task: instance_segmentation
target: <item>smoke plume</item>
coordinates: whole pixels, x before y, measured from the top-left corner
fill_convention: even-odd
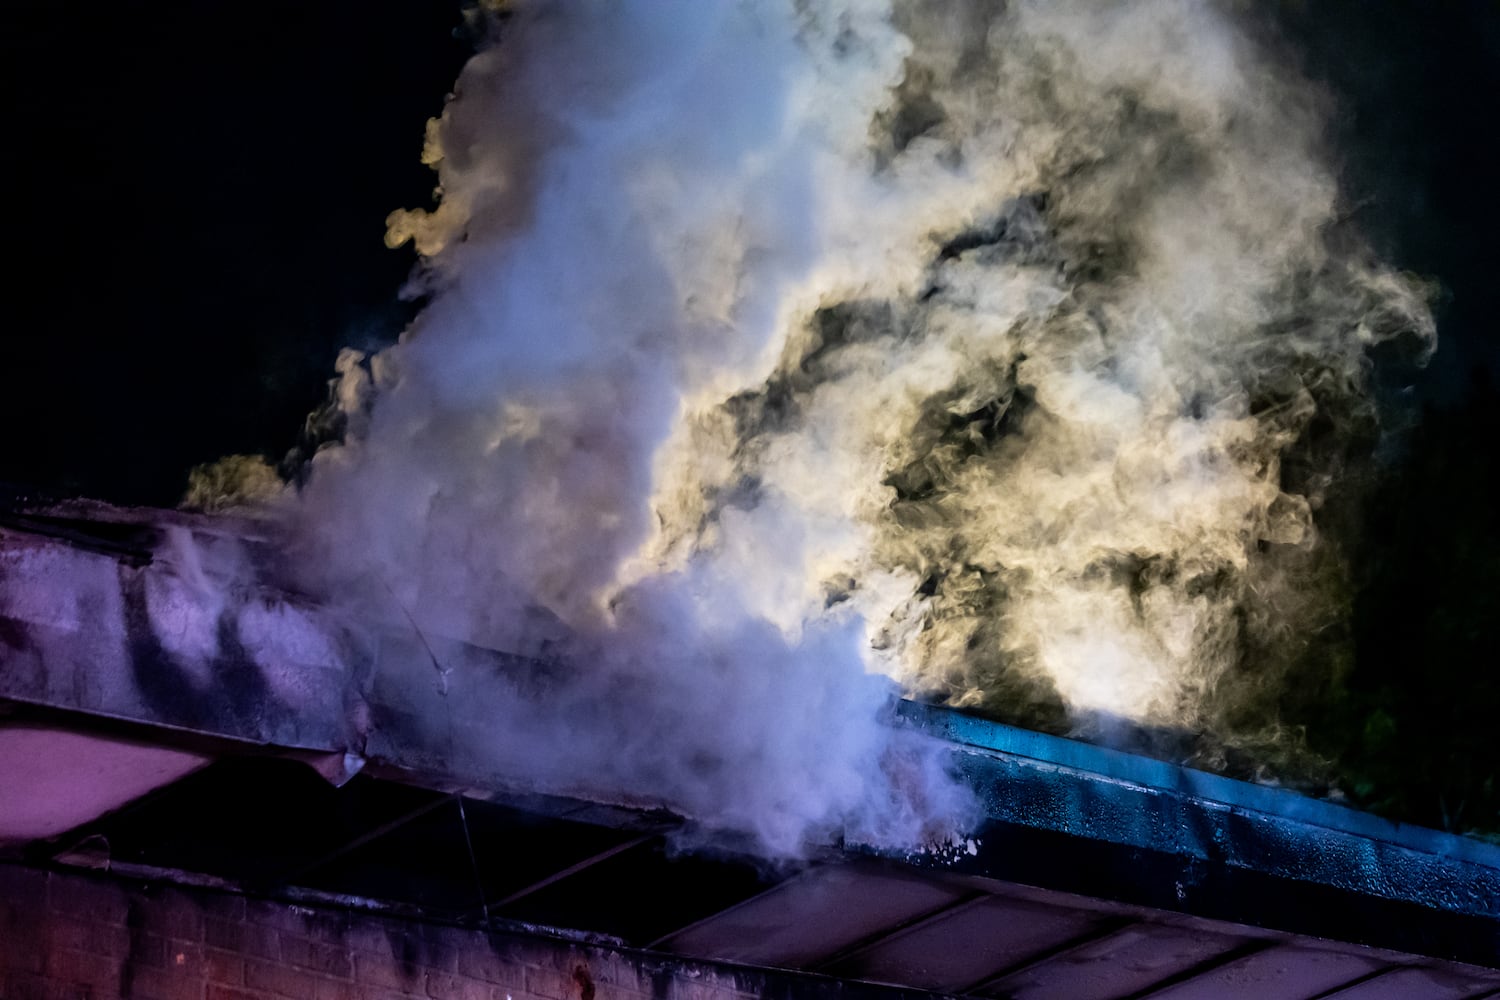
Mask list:
[[[543,788],[594,787],[662,801],[785,853],[839,828],[880,843],[914,842],[965,821],[967,805],[931,750],[878,722],[891,683],[957,704],[1051,704],[1080,726],[1095,715],[1199,728],[1225,675],[1298,621],[1320,504],[1337,470],[1340,440],[1374,420],[1364,395],[1370,344],[1402,334],[1433,337],[1420,287],[1373,261],[1339,224],[1337,187],[1318,144],[1325,107],[1214,5],[1184,0],[1131,4],[884,0],[567,4],[519,2],[463,73],[423,152],[438,174],[438,207],[392,214],[389,242],[413,241],[424,262],[413,282],[429,303],[399,344],[370,357],[345,354],[335,390],[346,437],[318,454],[294,505],[312,586],[437,636],[570,663],[539,703],[487,706],[497,753]]]

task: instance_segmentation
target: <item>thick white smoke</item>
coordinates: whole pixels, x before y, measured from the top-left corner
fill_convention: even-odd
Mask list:
[[[681,2],[516,4],[496,44],[472,59],[427,141],[441,206],[391,216],[391,242],[416,241],[430,303],[398,346],[340,364],[347,441],[319,454],[296,504],[317,586],[440,636],[571,663],[543,702],[493,706],[495,745],[543,787],[600,787],[666,802],[784,853],[840,827],[882,843],[915,842],[964,819],[966,801],[928,752],[878,722],[890,678],[965,703],[1005,687],[1046,689],[1073,711],[1188,724],[1243,642],[1246,603],[1275,604],[1274,549],[1312,547],[1316,490],[1288,491],[1280,464],[1328,400],[1358,399],[1370,342],[1408,330],[1430,338],[1432,325],[1412,285],[1330,242],[1337,190],[1318,157],[1319,109],[1210,5],[1177,0],[1141,3]]]

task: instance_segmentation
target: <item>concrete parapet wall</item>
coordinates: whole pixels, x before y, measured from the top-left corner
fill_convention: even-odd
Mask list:
[[[324,610],[301,598],[258,583],[245,566],[249,550],[239,539],[205,535],[175,524],[151,528],[139,551],[123,552],[0,525],[0,694],[0,698],[205,733],[229,740],[317,750],[345,749],[358,738],[350,719],[352,663],[360,662],[348,630]]]

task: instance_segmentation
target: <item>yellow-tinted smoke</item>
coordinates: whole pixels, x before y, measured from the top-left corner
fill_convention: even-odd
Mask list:
[[[350,602],[396,600],[425,631],[519,652],[566,650],[579,669],[553,706],[494,706],[496,753],[549,788],[582,779],[648,795],[755,835],[781,853],[839,823],[892,843],[925,835],[964,807],[936,764],[897,768],[869,670],[962,704],[1018,697],[1150,723],[1201,724],[1203,701],[1242,654],[1262,608],[1296,606],[1296,574],[1277,571],[1278,554],[1318,545],[1313,515],[1332,469],[1284,475],[1283,462],[1329,407],[1360,412],[1368,344],[1403,333],[1432,337],[1420,291],[1337,233],[1337,187],[1319,152],[1322,110],[1315,94],[1275,66],[1212,4],[1176,0],[1129,4],[931,1],[683,3],[515,4],[501,43],[473,59],[426,147],[440,179],[440,208],[392,215],[390,241],[416,240],[431,302],[401,344],[343,372],[351,419],[347,443],[320,453],[299,502],[318,585]]]

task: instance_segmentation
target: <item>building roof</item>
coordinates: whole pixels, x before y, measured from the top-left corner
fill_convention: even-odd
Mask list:
[[[1035,997],[1472,997],[1500,995],[1500,847],[1390,822],[1327,802],[911,703],[899,704],[890,723],[935,734],[984,805],[985,821],[963,840],[897,854],[849,844],[823,844],[799,862],[768,863],[664,810],[585,795],[529,795],[464,741],[442,738],[421,722],[441,706],[451,727],[479,724],[462,713],[504,693],[494,685],[538,665],[496,652],[461,657],[445,685],[391,686],[347,670],[348,628],[330,609],[263,585],[254,594],[255,613],[203,664],[182,652],[206,620],[180,553],[183,539],[220,536],[274,554],[275,537],[246,522],[79,505],[0,517],[0,831],[4,851],[23,863],[105,868],[123,877],[201,882],[259,894],[413,913],[431,919],[589,937],[689,957],[803,971],[957,995]],[[178,615],[166,630],[142,615]],[[181,648],[165,649],[160,634],[178,635]]]

